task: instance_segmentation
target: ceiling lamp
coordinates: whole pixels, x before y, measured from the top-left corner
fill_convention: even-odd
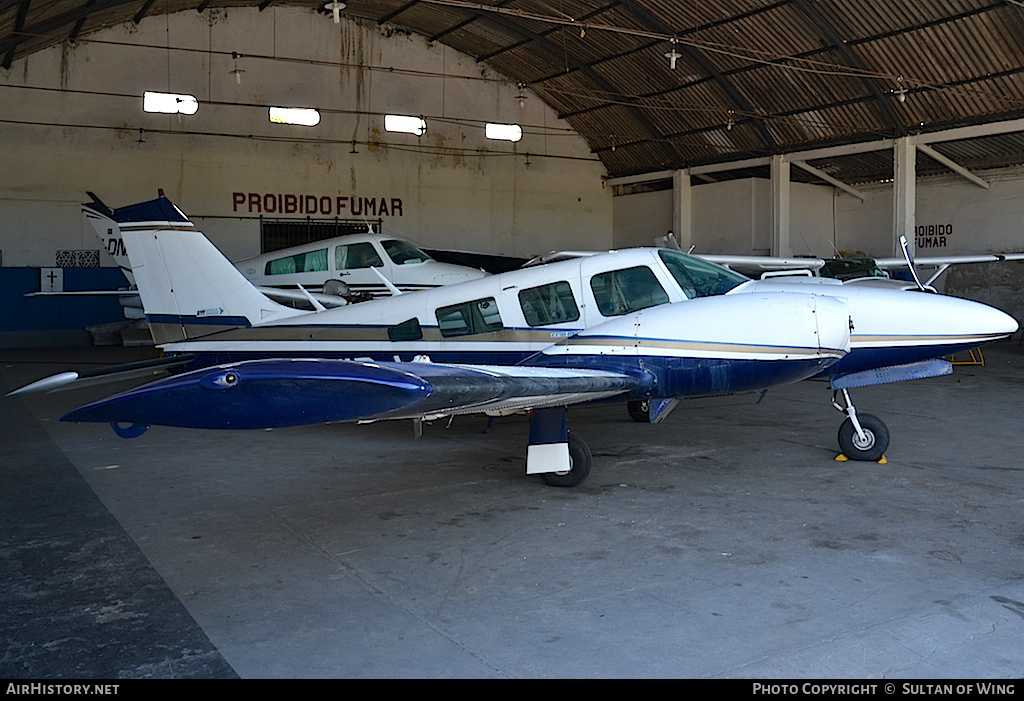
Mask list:
[[[526,84],[522,82],[518,82],[517,87],[519,91],[517,97],[518,102],[521,109],[525,108],[525,101],[527,97],[524,93],[525,88]]]
[[[908,91],[904,85],[904,80],[902,75],[897,77],[897,82],[898,88],[893,91],[897,98],[900,103],[904,103],[906,100],[906,96]]]
[[[409,133],[420,136],[427,130],[426,122],[422,117],[418,117],[395,115],[385,115],[385,130],[390,132]]]
[[[229,71],[229,74],[233,74],[237,85],[241,85],[241,74],[246,71],[239,69],[237,61],[240,55],[235,52],[232,52],[232,57],[234,62],[234,66],[233,70]]]
[[[331,2],[327,2],[323,7],[324,11],[330,12],[333,16],[333,20],[335,24],[340,24],[340,11],[347,7],[347,3],[336,0],[332,0]]]
[[[671,51],[664,54],[665,57],[669,59],[670,69],[675,70],[677,61],[683,55],[676,51],[675,45],[677,41],[676,38],[673,38],[669,41],[672,45]]]

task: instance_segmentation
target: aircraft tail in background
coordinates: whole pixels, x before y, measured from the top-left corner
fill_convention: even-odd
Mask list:
[[[274,302],[256,289],[178,209],[163,194],[155,200],[120,209],[115,213],[125,251],[140,294],[155,342],[161,344],[197,338],[230,328],[255,326],[283,318],[307,313]]]

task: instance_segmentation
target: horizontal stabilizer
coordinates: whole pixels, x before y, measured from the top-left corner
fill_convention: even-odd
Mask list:
[[[640,384],[636,378],[609,372],[563,369],[448,365],[417,362],[380,363],[319,359],[264,359],[211,367],[167,378],[70,411],[62,420],[130,423],[198,428],[227,428],[250,429],[398,418],[427,418],[462,413],[556,405],[611,396],[634,389]]]
[[[837,390],[926,378],[944,375],[952,374],[953,370],[952,365],[949,361],[942,359],[933,359],[910,364],[872,369],[848,374],[832,378],[831,383],[832,389]]]

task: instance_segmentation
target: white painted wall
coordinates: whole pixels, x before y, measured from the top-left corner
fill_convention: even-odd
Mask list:
[[[1009,169],[979,174],[991,183],[991,189],[985,189],[954,175],[919,180],[916,189],[917,256],[950,255],[1024,250],[1024,171]],[[860,189],[867,195],[864,202],[845,194],[836,199],[837,225],[841,246],[852,246],[874,257],[886,257],[898,254],[892,247],[892,190],[888,185]]]
[[[696,251],[711,254],[770,254],[772,235],[772,196],[770,180],[764,179],[739,179],[724,182],[695,185],[692,190],[692,241]],[[833,252],[833,188],[792,182],[791,221],[791,242],[795,255],[831,256]],[[653,245],[654,238],[662,236],[672,228],[672,190],[624,195],[614,198],[614,240],[617,247]]]
[[[76,207],[91,189],[113,208],[153,198],[160,187],[232,258],[259,253],[259,211],[249,211],[248,193],[401,199],[401,215],[385,215],[384,229],[426,245],[523,256],[550,251],[556,239],[567,247],[612,247],[612,193],[602,187],[603,167],[583,141],[533,95],[520,108],[517,88],[454,50],[400,33],[384,36],[376,24],[343,20],[340,25],[305,8],[271,7],[261,13],[254,8],[232,8],[147,17],[137,26],[129,23],[26,57],[0,75],[0,222],[0,248],[5,266],[49,266],[57,249],[97,248]],[[145,89],[190,94],[200,99],[199,112],[191,116],[145,114],[141,106]],[[322,122],[314,128],[271,124],[266,116],[270,105],[320,108]],[[422,137],[384,132],[383,113],[425,115],[430,130]],[[526,135],[516,145],[484,139],[485,121],[520,123]],[[242,84],[235,83],[231,52],[238,52]],[[232,193],[247,195],[240,207]]]
[[[618,196],[614,198],[614,248],[653,246],[655,238],[663,236],[673,228],[673,192],[669,189]]]

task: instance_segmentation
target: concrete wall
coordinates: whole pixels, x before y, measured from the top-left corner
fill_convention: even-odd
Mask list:
[[[692,240],[696,251],[711,254],[748,254],[769,255],[771,250],[773,219],[771,183],[766,179],[742,179],[713,183],[694,185],[692,191]],[[834,232],[833,209],[834,188],[793,182],[791,208],[791,242],[795,255],[832,256]],[[614,240],[617,247],[653,245],[653,241],[672,229],[672,190],[623,195],[614,198]]]
[[[604,168],[579,138],[533,95],[520,107],[517,88],[454,50],[402,33],[383,32],[378,26],[345,20],[339,25],[304,8],[271,7],[261,13],[253,7],[146,17],[138,26],[128,23],[31,55],[0,74],[0,203],[0,249],[6,266],[51,266],[56,250],[98,247],[77,209],[89,189],[113,207],[153,198],[160,187],[232,258],[259,253],[259,216],[294,217],[306,214],[264,210],[281,195],[313,195],[332,203],[329,215],[317,210],[313,218],[353,215],[355,209],[379,215],[378,203],[385,200],[384,230],[427,245],[523,256],[550,251],[556,238],[565,247],[609,248],[612,243],[612,194],[601,186]],[[199,111],[192,116],[148,114],[141,109],[145,90],[190,94],[199,99]],[[269,123],[269,105],[319,108],[323,121],[314,128]],[[424,115],[430,126],[422,137],[384,132],[384,113]],[[522,124],[526,135],[516,144],[484,139],[486,121]],[[242,84],[236,84],[230,52],[237,52]]]
[[[954,175],[919,180],[916,191],[917,256],[950,255],[1024,250],[1024,219],[1021,215],[1024,210],[1024,170],[1001,170],[979,174],[991,183],[991,189],[985,189]],[[836,198],[837,229],[841,247],[862,251],[874,257],[895,256],[891,234],[893,198],[891,186],[862,188],[866,198],[864,202],[844,193]]]
[[[615,197],[613,211],[614,248],[622,248],[648,246],[654,245],[654,239],[664,235],[673,228],[672,203],[673,192],[669,189],[650,192],[643,192]]]
[[[1024,170],[1008,169],[978,174],[992,184],[987,190],[952,174],[919,181],[916,188],[916,257],[956,255],[1024,251],[1024,218],[1022,214],[1024,199]],[[891,234],[893,198],[891,187],[863,189],[866,196],[864,203],[847,195],[838,196],[836,202],[837,234],[841,250],[881,257],[901,255],[894,247]],[[1024,323],[1024,263],[997,263],[991,264],[955,266],[936,280],[935,285],[940,291],[986,303],[1002,309]]]

